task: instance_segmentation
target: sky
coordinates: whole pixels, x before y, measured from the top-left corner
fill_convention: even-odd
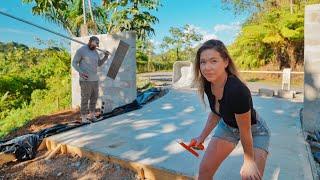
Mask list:
[[[170,27],[178,27],[182,28],[185,24],[189,24],[204,36],[204,40],[213,38],[222,40],[227,45],[232,43],[240,30],[241,24],[245,21],[249,14],[235,15],[231,10],[223,10],[220,0],[160,0],[162,6],[156,11],[151,13],[159,19],[159,22],[153,26],[155,30],[155,35],[150,38],[157,48],[164,36],[169,36],[169,31]],[[58,42],[68,42],[68,40],[32,26],[7,17],[0,14],[0,41],[5,42],[9,42],[13,41],[35,47],[44,47],[40,45],[35,41],[35,37],[45,41],[50,40],[54,40]],[[57,25],[49,22],[40,16],[32,15],[32,5],[20,3],[23,0],[6,0],[6,3],[1,3],[0,10],[7,13],[39,25],[68,36],[67,32]]]

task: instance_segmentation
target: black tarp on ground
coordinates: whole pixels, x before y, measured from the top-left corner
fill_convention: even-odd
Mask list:
[[[14,154],[17,159],[20,160],[27,160],[32,159],[36,156],[36,152],[38,147],[41,142],[39,139],[39,136],[36,134],[29,134],[21,136],[20,136],[4,143],[1,143],[0,146],[0,152]]]
[[[0,141],[0,152],[14,154],[17,159],[21,161],[32,159],[36,156],[37,149],[40,144],[44,138],[62,132],[85,125],[82,123],[73,122],[66,124],[58,124],[54,126],[37,132],[37,133],[20,136],[13,139]],[[168,89],[151,88],[143,92],[138,92],[137,98],[132,103],[119,107],[108,113],[102,114],[98,119],[98,121],[104,120],[108,118],[138,109],[142,108],[144,104],[148,103],[164,95],[168,92]]]

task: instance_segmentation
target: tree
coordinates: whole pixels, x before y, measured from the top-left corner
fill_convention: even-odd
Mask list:
[[[32,13],[36,15],[40,15],[42,16],[47,20],[61,26],[62,27],[72,36],[76,36],[76,37],[80,36],[80,27],[83,21],[82,8],[82,0],[70,0],[72,1],[58,0],[53,1],[51,0],[38,0],[40,1],[32,0],[23,0],[24,3],[31,3],[35,4],[32,9]]]
[[[144,39],[138,39],[136,43],[136,57],[137,61],[142,61],[147,62],[147,70],[150,71],[150,66],[152,57],[154,54],[154,45],[150,39],[146,38]]]
[[[244,68],[251,68],[258,67],[267,63],[272,62],[278,66],[280,70],[285,67],[290,67],[295,69],[297,64],[303,64],[304,34],[304,8],[305,4],[319,2],[319,0],[309,1],[307,3],[302,1],[278,0],[269,0],[261,2],[262,8],[250,16],[246,22],[242,25],[242,29],[235,41],[230,47],[230,52],[235,59],[238,65]],[[228,1],[235,3],[245,1],[232,1]]]
[[[112,0],[108,1],[104,0],[101,5],[93,4],[89,1],[89,11],[85,11],[85,17],[83,14],[82,0],[69,0],[71,1],[63,0],[22,0],[26,3],[34,3],[33,11],[32,12],[37,15],[41,15],[48,20],[60,25],[67,30],[70,35],[75,36],[80,36],[80,28],[83,23],[83,19],[87,16],[91,16],[92,18],[87,20],[87,24],[89,33],[93,34],[97,31],[102,34],[105,33],[114,33],[122,31],[132,31],[136,32],[138,38],[144,38],[155,33],[152,25],[158,22],[158,18],[150,14],[149,11],[156,10],[160,4],[158,1],[150,0],[118,0],[116,1]]]
[[[190,50],[193,44],[198,42],[202,40],[202,35],[196,31],[197,30],[193,28],[189,25],[187,24],[182,27],[183,28],[171,27],[169,31],[170,32],[170,36],[165,36],[161,45],[162,48],[176,49],[176,60],[181,60],[180,54],[180,51],[185,50]]]
[[[99,14],[105,14],[104,16],[109,19],[109,23],[103,19],[99,19],[98,25],[101,30],[101,27],[107,27],[107,31],[111,33],[115,32],[124,31],[132,31],[136,32],[138,39],[143,39],[152,35],[155,33],[151,25],[159,22],[158,18],[152,15],[147,11],[157,10],[160,5],[159,1],[151,0],[120,0],[116,1],[103,1],[103,6],[99,8]]]
[[[252,12],[250,13],[257,11],[261,11],[264,3],[265,3],[266,0],[221,0],[221,1],[223,5],[224,9],[229,10],[233,10],[235,14],[240,14],[246,12]]]
[[[66,1],[56,0],[39,0],[41,1],[35,0],[35,4],[32,9],[32,11],[33,13],[38,15],[41,14],[55,10],[55,9],[66,10],[68,5]],[[22,0],[22,2],[26,3],[30,3],[34,2],[34,0]]]

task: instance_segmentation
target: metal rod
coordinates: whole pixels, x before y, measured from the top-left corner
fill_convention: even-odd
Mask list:
[[[39,25],[35,24],[31,22],[9,14],[4,12],[0,10],[0,14],[1,14],[8,17],[12,18],[25,23],[36,27],[49,32],[59,36],[70,40],[84,45],[87,45],[87,43],[82,42],[78,40],[72,38],[64,35],[62,34],[51,30],[43,27]],[[109,53],[110,55],[110,52],[102,50],[103,49],[95,48],[98,50],[104,53]]]

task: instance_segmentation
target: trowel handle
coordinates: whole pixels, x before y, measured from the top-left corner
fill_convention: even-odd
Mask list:
[[[204,150],[204,145],[202,144],[197,145],[199,146],[192,146],[193,149],[200,150]]]
[[[193,149],[200,150],[204,150],[204,146],[203,143],[202,143],[197,146],[195,146],[197,142],[196,142],[195,138],[194,140],[193,138],[189,144],[189,147],[192,147]]]
[[[110,56],[111,53],[109,51],[100,49],[99,48],[95,48],[98,50],[104,53],[105,54],[109,54]]]

